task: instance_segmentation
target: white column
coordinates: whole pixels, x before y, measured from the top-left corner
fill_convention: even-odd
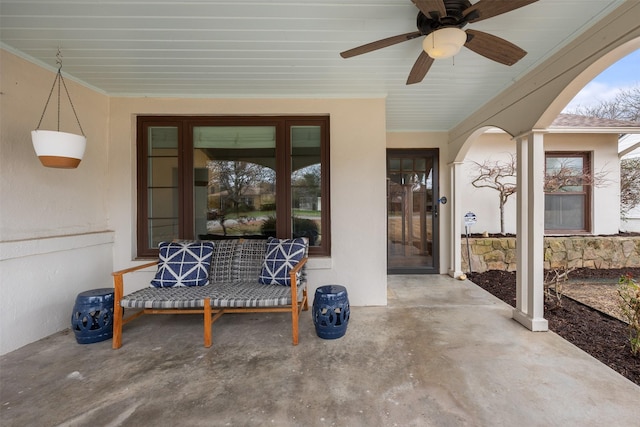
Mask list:
[[[516,137],[517,179],[516,188],[517,200],[516,213],[517,217],[516,232],[516,251],[517,259],[516,282],[516,306],[514,312],[514,319],[517,312],[522,313],[527,311],[527,283],[528,253],[529,244],[528,237],[528,162],[527,157],[528,139],[524,136]]]
[[[517,223],[517,250],[518,258],[516,307],[513,312],[513,318],[532,331],[548,331],[548,323],[544,316],[544,186],[544,137],[542,133],[533,131],[524,137],[517,138],[518,182],[518,192]]]
[[[461,246],[462,224],[462,177],[461,179],[463,162],[454,162],[449,164],[450,180],[450,198],[449,203],[451,203],[450,212],[450,240],[451,242],[449,275],[456,278],[463,274],[462,269]]]

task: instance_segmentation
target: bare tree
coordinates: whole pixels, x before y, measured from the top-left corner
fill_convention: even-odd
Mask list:
[[[566,112],[572,114],[576,114],[584,116],[619,120],[636,121],[640,121],[640,85],[636,85],[630,88],[621,90],[612,100],[604,100],[594,105],[588,106],[579,105],[574,109]]]
[[[274,171],[259,164],[242,161],[208,161],[207,166],[210,171],[210,179],[209,186],[218,189],[221,199],[221,204],[216,216],[222,226],[225,236],[227,232],[224,224],[228,214],[227,207],[229,204],[233,212],[238,216],[241,210],[246,207],[243,201],[249,189],[258,187],[264,183],[273,183],[275,179]]]
[[[504,207],[509,197],[516,193],[517,173],[516,155],[511,152],[509,161],[491,161],[487,160],[482,163],[473,161],[475,175],[471,185],[477,188],[489,188],[497,191],[499,195],[500,227],[500,233],[505,235],[504,224]],[[544,186],[544,191],[550,193],[566,191],[571,191],[572,187],[584,186],[603,187],[609,185],[611,181],[606,177],[610,172],[604,169],[595,172],[587,171],[581,168],[577,168],[569,160],[561,162],[555,168],[545,171]],[[640,189],[635,193],[640,195]]]
[[[578,168],[571,164],[571,159],[566,159],[560,162],[558,166],[551,169],[547,169],[545,173],[544,186],[544,191],[548,193],[553,193],[567,191],[571,191],[572,187],[590,186],[595,187],[604,187],[612,183],[607,177],[610,172],[604,169],[593,172],[585,171],[582,167]]]
[[[640,122],[640,85],[636,85],[630,88],[622,90],[611,101],[603,101],[591,106],[579,106],[568,113],[601,118],[634,121]],[[624,219],[631,209],[640,204],[640,159],[622,159],[620,165],[620,173],[621,215]]]
[[[516,158],[514,153],[509,153],[510,159],[507,161],[493,161],[487,160],[481,163],[473,161],[475,174],[471,185],[477,188],[489,188],[495,190],[499,193],[500,229],[500,234],[505,234],[504,221],[504,207],[509,197],[516,192]]]
[[[640,158],[631,158],[629,159],[623,159],[620,164],[621,168],[620,190],[621,198],[621,215],[624,219],[631,209],[640,204]]]
[[[299,207],[302,200],[313,201],[314,209],[317,209],[317,200],[321,195],[321,172],[320,163],[308,166],[293,172],[292,175],[294,207],[295,206]]]

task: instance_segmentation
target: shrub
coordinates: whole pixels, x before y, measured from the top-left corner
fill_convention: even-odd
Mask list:
[[[619,278],[618,294],[620,297],[619,303],[623,316],[629,324],[629,339],[631,346],[631,350],[634,355],[639,354],[640,350],[640,286],[630,275],[626,275]]]
[[[261,234],[265,236],[272,237],[276,237],[276,220],[275,216],[270,216],[262,223],[261,228]]]
[[[575,267],[569,267],[566,265],[563,267],[545,272],[544,284],[543,282],[545,301],[549,304],[549,308],[553,308],[550,303],[555,303],[555,308],[562,307],[562,295],[563,285],[569,280],[568,277],[571,272],[575,270]]]
[[[293,217],[293,223],[294,237],[305,237],[309,238],[309,244],[314,245],[319,232],[317,223],[311,220],[303,218]],[[261,227],[261,233],[266,236],[276,237],[276,218],[273,216],[269,216],[263,223]]]

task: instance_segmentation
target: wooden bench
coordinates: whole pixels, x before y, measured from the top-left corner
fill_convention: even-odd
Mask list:
[[[163,288],[149,287],[127,294],[124,293],[124,278],[126,274],[156,265],[157,261],[117,271],[112,273],[114,280],[114,297],[113,348],[118,350],[122,345],[122,331],[124,325],[144,314],[202,314],[204,322],[204,347],[212,346],[212,324],[225,313],[290,312],[292,321],[292,337],[293,345],[298,345],[299,316],[301,310],[308,310],[308,299],[306,281],[306,255],[290,272],[291,286],[259,284],[258,277],[264,260],[266,248],[266,240],[254,240],[232,239],[228,240],[215,241],[208,284],[204,286]]]

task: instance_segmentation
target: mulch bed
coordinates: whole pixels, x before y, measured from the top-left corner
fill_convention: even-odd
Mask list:
[[[550,302],[545,304],[545,317],[549,323],[549,329],[640,386],[640,355],[634,356],[631,352],[631,348],[628,339],[628,325],[615,318],[567,297],[562,297],[560,306]],[[468,279],[515,308],[516,294],[515,284],[516,278],[515,272],[498,271],[494,270],[482,273],[474,273],[468,274]],[[609,278],[616,281],[622,274],[630,274],[636,278],[640,278],[640,268],[603,270],[593,269],[579,269],[570,273],[569,279],[602,279]]]

